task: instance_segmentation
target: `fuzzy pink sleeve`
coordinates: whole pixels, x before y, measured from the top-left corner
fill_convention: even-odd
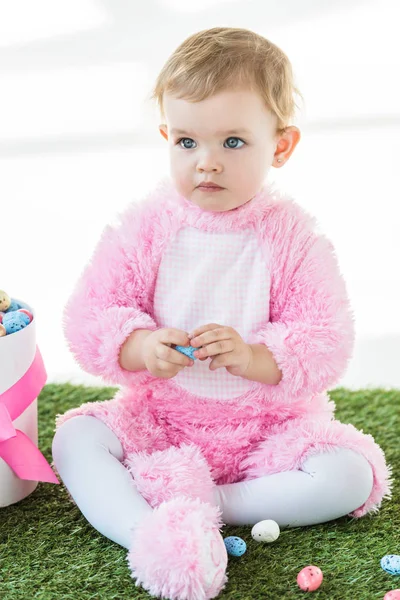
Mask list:
[[[282,373],[280,384],[269,386],[272,396],[290,398],[313,395],[332,388],[344,373],[353,350],[354,342],[354,321],[347,294],[345,282],[340,272],[332,243],[325,237],[316,233],[314,229],[315,220],[294,204],[285,205],[276,208],[276,214],[271,216],[266,225],[265,235],[268,240],[271,256],[270,321],[251,337],[250,344],[262,343],[268,347]]]
[[[124,214],[120,225],[106,227],[89,263],[85,268],[64,310],[64,331],[71,351],[82,368],[92,374],[100,376],[113,384],[128,384],[136,378],[138,374],[124,369],[119,365],[119,355],[122,344],[133,331],[139,329],[155,330],[157,326],[152,316],[149,298],[153,273],[151,250],[151,241],[145,238],[146,227],[142,225],[140,210],[135,207]]]

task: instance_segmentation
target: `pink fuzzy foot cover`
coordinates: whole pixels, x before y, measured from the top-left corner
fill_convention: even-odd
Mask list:
[[[198,498],[204,502],[214,504],[213,495],[215,484],[211,476],[208,464],[200,450],[195,444],[183,444],[179,447],[172,447],[161,451],[155,451],[150,454],[143,452],[135,452],[128,455],[124,462],[134,479],[137,489],[150,505],[155,508],[163,502],[178,496],[185,496],[191,498]]]
[[[132,535],[132,544],[127,559],[137,586],[141,586],[153,596],[175,600],[204,600],[215,598],[225,586],[227,581],[226,570],[228,559],[224,542],[219,530],[222,525],[220,509],[196,499],[179,496],[167,502],[163,502],[134,529]]]

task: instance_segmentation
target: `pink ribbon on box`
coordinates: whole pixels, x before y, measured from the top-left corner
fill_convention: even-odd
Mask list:
[[[37,347],[34,361],[24,375],[10,388],[0,395],[0,456],[9,466],[20,479],[53,483],[60,483],[44,456],[28,436],[21,431],[15,428],[12,422],[23,413],[30,404],[36,399],[46,383],[47,376],[42,357]]]

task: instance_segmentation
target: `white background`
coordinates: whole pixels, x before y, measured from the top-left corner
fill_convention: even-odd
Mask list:
[[[291,60],[298,85],[306,101],[295,124],[302,130],[302,140],[288,163],[280,170],[271,169],[271,177],[317,218],[320,228],[334,243],[356,317],[357,341],[354,356],[341,383],[349,387],[400,386],[400,234],[399,162],[400,158],[400,73],[399,3],[385,0],[306,0],[246,1],[132,0],[12,0],[0,0],[0,178],[1,238],[0,288],[32,305],[36,311],[38,340],[51,381],[101,383],[81,371],[66,347],[61,324],[62,309],[105,224],[133,200],[139,200],[168,170],[167,144],[158,132],[158,110],[149,99],[153,82],[168,57],[185,38],[199,30],[217,26],[242,27],[254,30],[280,46]]]

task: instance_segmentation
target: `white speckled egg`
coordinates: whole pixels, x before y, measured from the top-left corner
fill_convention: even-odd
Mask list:
[[[280,534],[280,529],[278,524],[273,520],[263,520],[254,525],[251,532],[252,538],[257,542],[262,542],[271,543],[277,540]]]

